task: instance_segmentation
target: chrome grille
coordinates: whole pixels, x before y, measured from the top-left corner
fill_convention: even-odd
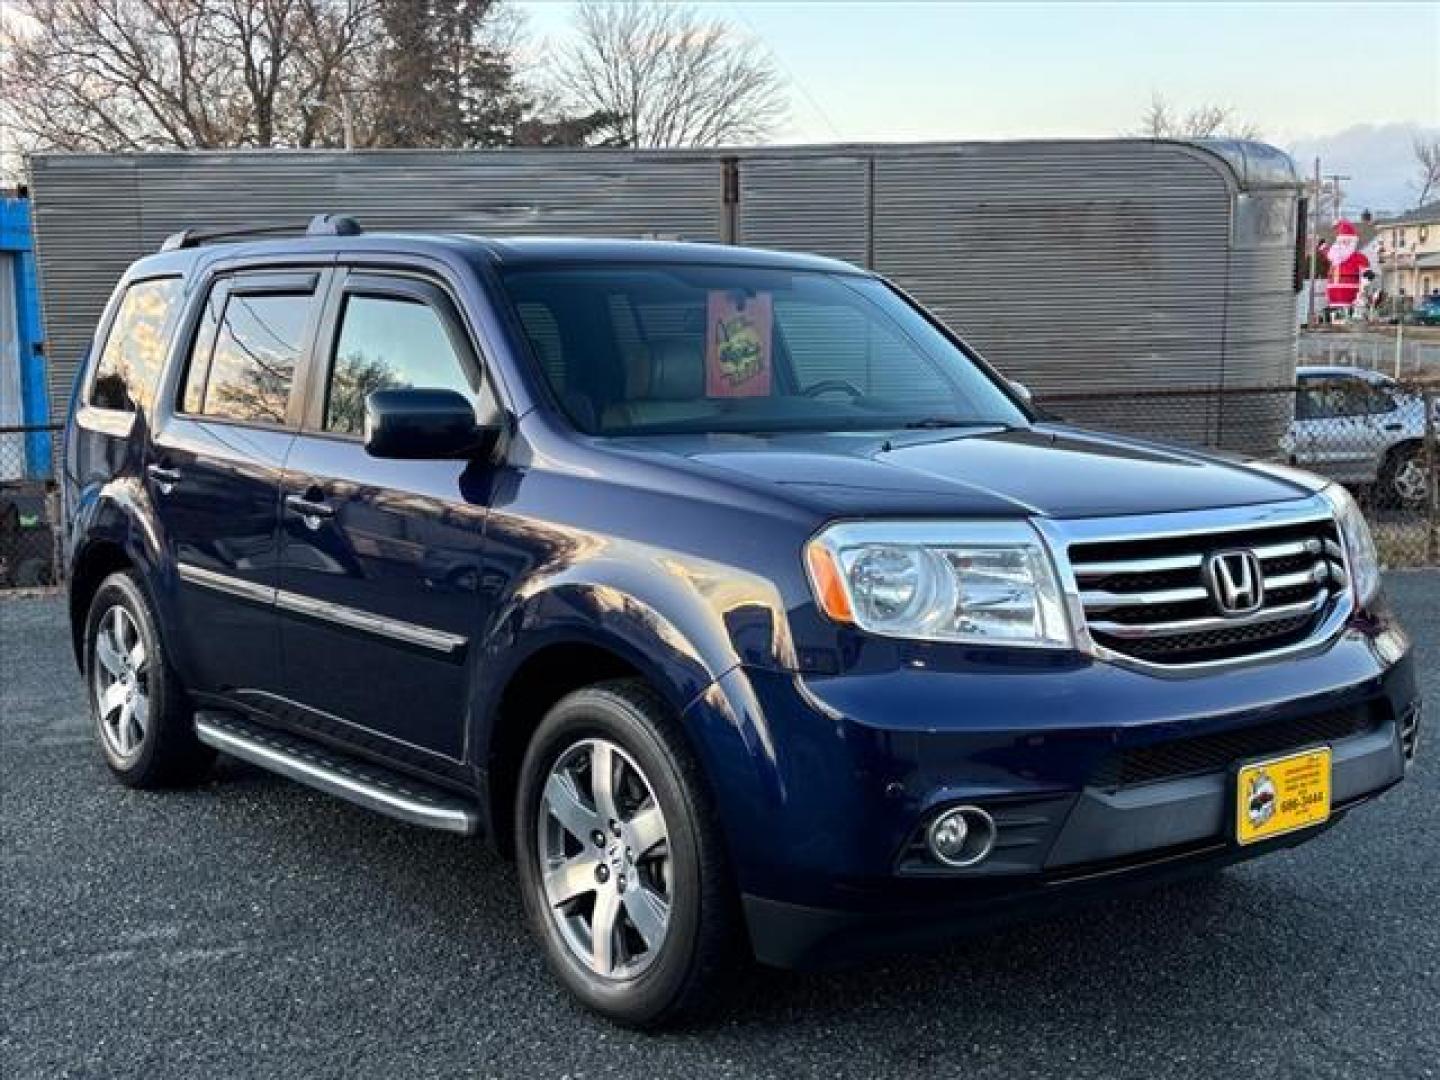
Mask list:
[[[1238,659],[1299,643],[1311,635],[1346,585],[1343,556],[1335,526],[1325,519],[1210,533],[1074,542],[1067,549],[1090,636],[1101,647],[1151,663],[1176,665]],[[1264,596],[1258,609],[1241,615],[1226,614],[1206,583],[1205,564],[1210,554],[1249,550],[1258,561]]]

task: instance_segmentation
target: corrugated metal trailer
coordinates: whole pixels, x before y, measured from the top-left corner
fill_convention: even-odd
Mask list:
[[[1123,430],[1262,453],[1272,451],[1289,418],[1279,396],[1189,399],[1139,414],[1124,403],[1136,390],[1273,385],[1291,379],[1295,362],[1294,288],[1300,189],[1289,157],[1259,143],[1100,140],[801,147],[703,151],[459,151],[285,152],[40,156],[31,163],[55,402],[61,403],[113,282],[128,262],[180,227],[233,225],[330,211],[354,215],[369,229],[433,229],[491,234],[672,236],[823,253],[876,269],[913,293],[1010,375],[1044,394],[1113,391],[1113,401],[1068,404],[1067,416]]]

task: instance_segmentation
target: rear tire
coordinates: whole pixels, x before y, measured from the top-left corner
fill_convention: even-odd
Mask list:
[[[739,938],[738,905],[716,817],[703,778],[670,710],[654,691],[638,680],[617,680],[570,693],[551,709],[534,735],[523,760],[517,794],[515,846],[526,913],[553,973],[583,1004],[618,1023],[639,1028],[654,1028],[698,1011],[722,985],[735,960]],[[603,787],[596,784],[598,762],[607,764]]]
[[[91,601],[84,636],[85,676],[95,733],[107,766],[121,783],[134,788],[150,788],[197,783],[205,777],[216,754],[195,737],[193,717],[182,689],[169,666],[152,607],[134,573],[127,571],[113,574],[103,581]]]

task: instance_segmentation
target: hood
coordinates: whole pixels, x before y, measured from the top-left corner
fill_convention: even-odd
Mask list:
[[[671,454],[710,476],[799,503],[829,516],[895,515],[1040,516],[1067,518],[1148,514],[1266,503],[1302,498],[1310,494],[1303,486],[1280,476],[1197,453],[1051,425],[1023,429],[980,429],[893,433],[804,433],[757,435],[672,435],[625,441],[631,450]]]

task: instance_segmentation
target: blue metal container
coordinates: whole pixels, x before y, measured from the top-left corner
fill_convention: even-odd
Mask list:
[[[13,311],[14,328],[7,326],[0,345],[0,384],[7,399],[13,392],[20,400],[0,402],[0,426],[37,426],[49,424],[49,413],[43,328],[32,237],[30,203],[24,195],[0,197],[0,303],[4,309],[3,321],[9,323]],[[24,433],[24,478],[44,481],[52,476],[51,433],[41,429]]]

